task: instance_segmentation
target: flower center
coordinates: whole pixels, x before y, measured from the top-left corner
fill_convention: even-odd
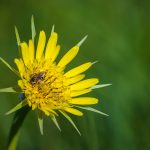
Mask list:
[[[45,63],[38,63],[38,65],[34,64],[34,68],[31,69],[27,68],[26,69],[22,78],[22,80],[19,80],[19,85],[25,94],[28,103],[33,109],[38,108],[44,110],[47,108],[49,110],[55,109],[59,109],[61,108],[69,105],[68,101],[70,98],[70,91],[69,86],[66,85],[66,79],[63,75],[63,74],[62,70],[55,65],[53,64],[47,66],[47,65],[46,61]]]

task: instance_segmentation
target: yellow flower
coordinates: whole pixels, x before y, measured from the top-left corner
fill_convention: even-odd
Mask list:
[[[44,31],[40,31],[37,46],[34,43],[34,35],[35,37],[34,29],[34,25],[32,21],[32,39],[30,39],[28,43],[24,42],[20,42],[19,35],[16,28],[17,41],[20,48],[22,57],[14,60],[17,66],[20,78],[18,84],[21,90],[25,97],[25,99],[14,108],[8,112],[8,114],[17,110],[27,105],[33,110],[38,109],[38,117],[41,133],[43,133],[43,114],[50,116],[58,128],[60,129],[55,117],[59,115],[58,111],[65,116],[72,124],[77,130],[79,132],[72,120],[67,113],[70,113],[77,116],[81,116],[84,114],[78,109],[85,109],[97,112],[102,114],[103,113],[90,107],[81,107],[84,106],[96,104],[99,102],[97,98],[82,96],[83,95],[90,92],[95,88],[98,88],[102,86],[107,86],[105,85],[95,85],[100,81],[96,78],[85,79],[85,72],[95,63],[87,62],[76,67],[66,72],[65,70],[69,63],[75,58],[78,53],[80,47],[86,38],[82,39],[78,44],[73,47],[57,62],[56,59],[60,51],[60,46],[61,45],[57,44],[58,38],[58,34],[54,31],[54,27],[53,29],[47,43],[46,42],[46,35]]]
[[[53,114],[56,115],[58,110],[66,111],[75,115],[82,116],[83,114],[82,112],[74,108],[74,105],[84,105],[95,104],[99,101],[95,98],[89,97],[81,97],[75,98],[78,96],[82,95],[91,91],[91,87],[98,83],[98,79],[96,78],[84,79],[85,75],[83,74],[86,70],[92,66],[92,62],[88,62],[81,65],[72,69],[65,73],[65,69],[67,66],[77,54],[79,50],[79,46],[77,45],[70,49],[62,58],[58,63],[54,62],[59,53],[60,49],[60,45],[57,45],[57,37],[58,37],[57,33],[53,32],[49,38],[46,46],[46,36],[44,31],[41,31],[39,37],[38,44],[36,50],[34,45],[33,40],[29,40],[29,44],[24,42],[20,44],[21,48],[22,58],[16,59],[15,58],[15,62],[18,68],[20,74],[21,80],[18,81],[18,84],[22,90],[25,95],[27,103],[33,110],[37,108],[43,112],[48,116]]]

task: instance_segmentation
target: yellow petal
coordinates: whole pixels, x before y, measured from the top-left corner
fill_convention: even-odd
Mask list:
[[[67,81],[67,85],[70,85],[80,81],[81,80],[86,76],[83,74],[79,75],[78,75],[74,77],[67,79],[66,83]]]
[[[21,42],[21,48],[23,60],[26,66],[28,64],[29,58],[29,52],[27,43],[23,42],[22,44]]]
[[[85,63],[77,67],[72,69],[63,75],[65,75],[65,77],[72,77],[84,72],[85,71],[91,67],[92,65],[92,63],[90,62],[86,63]]]
[[[25,69],[23,61],[18,59],[15,59],[14,61],[16,64],[21,75],[22,76],[23,72],[24,74]]]
[[[59,53],[60,49],[60,45],[57,45],[54,51],[51,55],[51,60],[52,62],[55,61],[55,60],[57,57]]]
[[[72,61],[72,60],[77,54],[79,50],[79,46],[75,46],[67,52],[62,58],[59,62],[58,65],[58,66],[63,67],[64,67],[69,63]]]
[[[18,69],[20,73],[21,67],[19,59],[15,59],[14,61],[16,64],[18,68]]]
[[[37,108],[37,104],[32,104],[31,108],[32,106],[32,110],[35,110]]]
[[[52,33],[48,41],[48,42],[45,53],[45,59],[49,59],[52,58],[53,53],[55,50],[57,42],[58,37],[57,33],[53,32]]]
[[[41,31],[39,37],[37,49],[36,54],[36,59],[39,60],[40,60],[43,54],[44,49],[46,40],[46,36],[44,31]]]
[[[18,80],[18,84],[23,90],[24,86],[23,80]],[[28,102],[30,102],[29,100]]]
[[[72,108],[68,108],[70,107],[66,108],[65,107],[65,111],[69,112],[70,113],[78,116],[82,116],[84,114],[82,112],[76,109]]]
[[[69,102],[72,104],[86,105],[89,105],[98,103],[98,99],[90,97],[82,97],[80,98],[74,98]]]
[[[99,82],[100,81],[96,78],[90,78],[92,79],[87,79],[79,82],[70,86],[72,91],[75,90],[81,90],[91,87]]]
[[[34,57],[34,52],[35,54],[34,48],[34,44],[32,40],[29,40],[29,56],[31,63],[33,63]]]
[[[91,89],[84,89],[86,90],[76,91],[72,91],[71,93],[71,97],[75,97],[81,95],[88,93],[92,91]]]

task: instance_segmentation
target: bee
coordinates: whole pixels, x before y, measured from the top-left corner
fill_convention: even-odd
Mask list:
[[[31,76],[30,83],[33,85],[40,81],[44,79],[45,77],[46,72],[41,72],[37,74],[38,73],[36,73],[32,75]]]

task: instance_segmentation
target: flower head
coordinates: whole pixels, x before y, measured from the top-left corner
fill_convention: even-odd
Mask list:
[[[72,124],[78,131],[78,130],[72,120],[67,114],[70,113],[78,116],[82,116],[84,114],[78,109],[85,109],[96,112],[103,113],[90,107],[84,107],[82,106],[92,105],[98,103],[98,98],[82,96],[83,95],[90,92],[95,88],[98,88],[107,85],[95,85],[100,81],[96,78],[85,79],[85,71],[89,69],[94,63],[90,62],[87,62],[76,67],[66,72],[65,69],[70,62],[75,58],[78,53],[80,47],[83,42],[86,38],[85,38],[72,48],[57,62],[56,59],[60,51],[60,45],[57,44],[58,34],[54,31],[54,27],[46,43],[46,35],[44,31],[40,31],[38,40],[37,47],[34,41],[34,24],[32,21],[32,39],[30,39],[28,43],[24,42],[20,42],[19,34],[16,29],[17,40],[21,51],[21,57],[14,60],[17,66],[20,78],[18,82],[19,87],[20,87],[25,99],[14,108],[7,113],[15,112],[14,111],[19,109],[26,105],[32,108],[32,110],[38,110],[38,115],[41,132],[43,132],[43,114],[50,116],[58,128],[60,129],[55,117],[59,115],[59,112],[65,116]]]
[[[70,71],[66,72],[64,71],[67,66],[77,54],[79,50],[79,46],[77,45],[70,49],[62,58],[57,64],[55,60],[60,51],[60,47],[57,43],[57,33],[53,32],[52,33],[46,46],[46,36],[44,31],[41,31],[39,37],[38,44],[36,50],[34,45],[33,40],[29,40],[29,45],[25,42],[20,44],[21,48],[22,58],[16,59],[15,58],[15,62],[18,68],[21,79],[17,82],[22,91],[25,95],[27,103],[33,110],[37,108],[43,112],[47,115],[56,114],[56,110],[61,110],[66,111],[79,116],[84,115],[80,111],[74,108],[74,105],[79,104],[81,105],[94,104],[98,102],[97,98],[86,97],[82,97],[74,98],[81,95],[82,95],[91,91],[91,87],[98,83],[98,79],[94,78],[88,79],[84,79],[85,75],[82,73],[92,66],[92,62],[88,62],[70,70]]]

